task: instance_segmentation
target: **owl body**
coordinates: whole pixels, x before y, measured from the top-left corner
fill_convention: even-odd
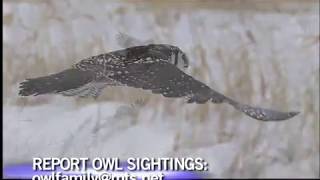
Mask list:
[[[181,69],[188,68],[189,62],[185,53],[175,46],[164,44],[151,44],[144,46],[137,46],[131,47],[124,49],[115,51],[108,53],[90,57],[83,60],[76,64],[74,67],[83,70],[98,70],[105,69],[110,70],[127,67],[135,63],[137,64],[154,63],[161,61],[165,61],[174,65]]]

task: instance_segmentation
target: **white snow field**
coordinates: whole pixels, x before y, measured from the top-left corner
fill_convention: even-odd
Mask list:
[[[319,1],[220,1],[156,1],[152,3],[144,1],[88,1],[82,0],[28,1],[24,0],[16,1],[5,0],[3,4],[4,86],[3,120],[4,150],[4,165],[31,162],[33,157],[118,157],[122,159],[130,157],[203,157],[209,164],[210,176],[230,178],[235,177],[249,178],[274,177],[319,177],[319,7]],[[186,104],[183,99],[170,99],[132,88],[108,87],[97,100],[51,95],[32,97],[18,97],[18,84],[27,78],[36,77],[58,72],[69,67],[83,58],[121,48],[115,37],[120,31],[138,39],[177,45],[189,55],[190,67],[187,72],[216,90],[245,103],[284,111],[297,110],[301,112],[298,116],[287,121],[277,122],[261,122],[250,118],[236,111],[226,104],[220,105],[209,103],[204,105]]]

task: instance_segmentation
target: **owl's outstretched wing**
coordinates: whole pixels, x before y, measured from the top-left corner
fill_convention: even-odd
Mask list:
[[[231,105],[236,109],[255,119],[265,121],[276,121],[288,119],[298,114],[298,112],[281,112],[242,104],[212,89],[206,85],[180,70],[171,64],[163,61],[158,61],[155,63],[135,63],[131,64],[125,68],[117,70],[111,78],[123,84],[128,86],[152,91],[152,93],[161,94],[166,97],[176,98],[180,97],[184,97],[188,98],[188,103],[194,103],[202,104],[208,101],[215,103],[221,103],[226,102]]]

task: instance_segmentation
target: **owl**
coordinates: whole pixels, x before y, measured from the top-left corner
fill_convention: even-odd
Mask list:
[[[289,112],[284,112],[247,105],[239,102],[216,91],[183,71],[189,66],[189,60],[186,54],[179,47],[168,44],[161,44],[151,43],[147,44],[125,37],[125,34],[120,34],[119,39],[124,38],[125,46],[131,46],[126,48],[86,58],[75,64],[70,68],[57,73],[41,77],[27,79],[20,84],[19,95],[24,96],[51,94],[60,94],[66,96],[92,97],[97,98],[101,93],[103,89],[109,86],[113,86],[122,87],[127,86],[150,91],[155,94],[159,94],[169,98],[186,98],[188,103],[192,103],[203,104],[209,102],[217,104],[227,103],[239,111],[255,119],[265,121],[276,121],[285,120],[293,117],[299,113],[295,111]]]

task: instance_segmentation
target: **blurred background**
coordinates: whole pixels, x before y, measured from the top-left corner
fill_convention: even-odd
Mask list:
[[[33,157],[119,157],[123,159],[130,157],[202,157],[209,163],[210,177],[319,177],[319,7],[319,1],[292,1],[282,0],[242,1],[238,0],[224,1],[189,0],[183,1],[111,1],[59,0],[51,1],[29,0],[3,0],[3,57],[4,87],[3,91],[4,121],[4,165],[31,162]],[[49,95],[34,97],[18,97],[18,84],[27,78],[41,76],[61,71],[84,58],[122,48],[115,37],[121,32],[143,41],[151,40],[157,43],[166,43],[179,46],[189,56],[190,66],[187,72],[216,90],[241,102],[284,111],[297,110],[301,112],[297,117],[283,122],[261,122],[250,118],[234,110],[231,106],[208,103],[203,105],[186,104],[183,99],[171,99],[133,88],[107,88],[97,100]]]

